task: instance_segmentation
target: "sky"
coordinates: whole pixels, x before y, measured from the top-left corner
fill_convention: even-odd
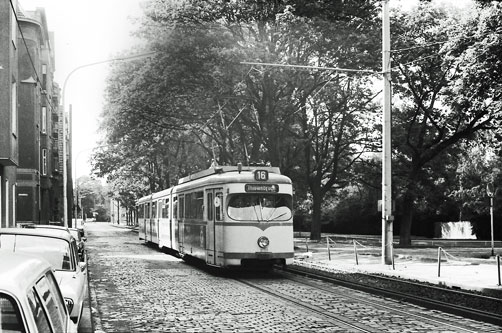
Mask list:
[[[142,14],[141,5],[142,0],[18,0],[24,10],[32,10],[39,6],[45,9],[49,31],[54,32],[55,42],[53,46],[55,53],[55,79],[62,89],[65,79],[68,77],[65,93],[65,104],[67,108],[71,103],[73,112],[73,162],[73,178],[91,174],[90,155],[94,147],[98,146],[99,136],[97,132],[99,124],[99,116],[103,110],[105,82],[110,64],[104,64],[85,67],[68,76],[70,72],[80,66],[113,58],[130,50],[141,42],[130,34],[138,28],[135,22]],[[390,0],[391,5],[402,4],[406,7],[417,0]],[[435,0],[460,5],[464,4],[470,0]]]
[[[73,162],[73,178],[91,174],[90,156],[99,139],[97,131],[99,124],[99,116],[103,110],[105,82],[110,64],[108,63],[86,67],[79,69],[69,76],[70,72],[80,66],[110,59],[129,51],[141,42],[132,36],[131,32],[136,30],[137,25],[134,21],[142,15],[141,0],[18,0],[23,10],[33,10],[38,7],[44,8],[46,13],[48,29],[54,33],[55,42],[52,46],[55,52],[55,81],[63,88],[64,80],[68,78],[65,93],[65,101],[66,109],[71,103],[73,114]]]

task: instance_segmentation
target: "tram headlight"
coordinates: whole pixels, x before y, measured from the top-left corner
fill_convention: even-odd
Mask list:
[[[262,248],[266,248],[269,244],[270,242],[268,238],[264,236],[263,236],[259,238],[257,242],[259,247]]]

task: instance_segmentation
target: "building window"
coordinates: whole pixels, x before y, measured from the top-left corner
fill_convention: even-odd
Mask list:
[[[11,105],[11,129],[13,134],[17,136],[17,86],[15,82],[13,82],[11,88],[11,96],[12,100]]]
[[[47,149],[42,149],[42,175],[47,175]]]
[[[47,78],[47,65],[43,64],[42,67],[42,89],[46,90]]]
[[[42,108],[42,119],[41,130],[44,135],[47,131],[47,126],[46,128],[47,120],[47,109],[44,105]]]

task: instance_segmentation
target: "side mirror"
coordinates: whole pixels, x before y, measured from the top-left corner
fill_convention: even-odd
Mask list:
[[[87,238],[85,237],[80,238],[82,239],[82,241],[86,242],[87,240]]]
[[[79,262],[79,266],[82,272],[83,271],[86,269],[87,265],[88,264],[84,261],[80,261],[82,262]]]

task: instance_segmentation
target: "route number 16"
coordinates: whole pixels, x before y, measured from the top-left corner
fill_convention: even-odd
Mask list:
[[[256,170],[255,173],[255,180],[258,181],[267,181],[268,179],[268,171],[264,170]]]

